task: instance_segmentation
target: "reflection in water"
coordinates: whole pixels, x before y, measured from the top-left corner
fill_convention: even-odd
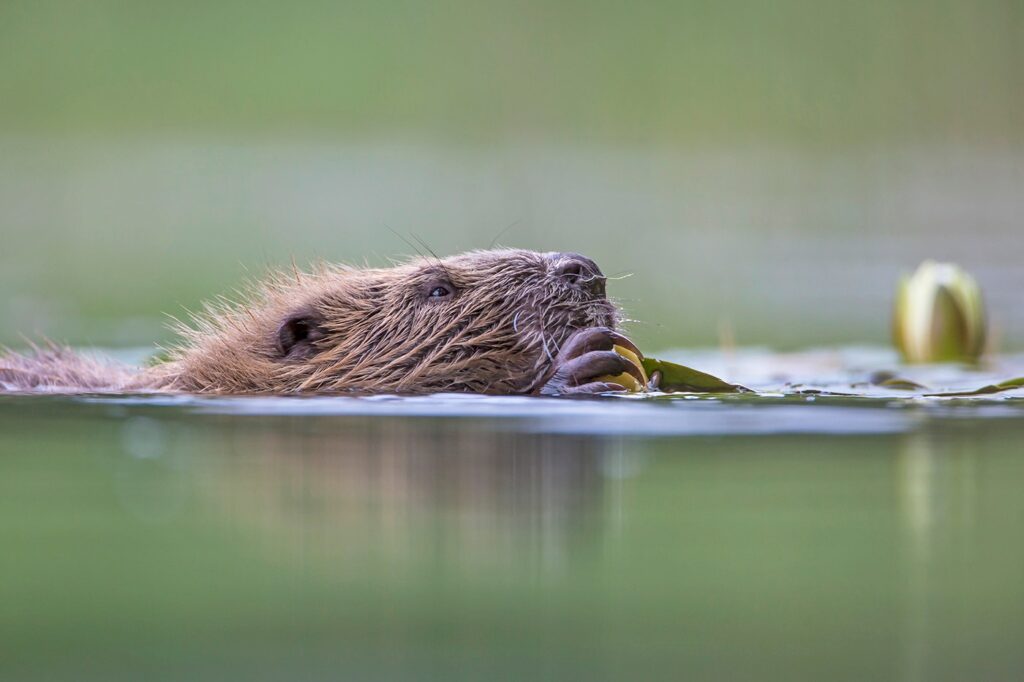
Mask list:
[[[902,680],[912,682],[927,679],[929,601],[928,603],[929,558],[937,504],[934,482],[936,463],[932,440],[927,434],[915,433],[906,438],[900,456],[900,492],[909,550],[907,595]]]
[[[979,576],[973,572],[961,573],[973,560],[974,548],[985,548],[977,543],[980,530],[976,526],[979,510],[979,456],[984,452],[990,460],[1015,450],[1014,445],[993,451],[992,442],[1000,443],[1005,437],[1000,427],[983,437],[974,431],[947,427],[909,434],[903,438],[898,460],[900,501],[906,537],[905,641],[902,679],[912,681],[933,679],[940,676],[934,661],[940,657],[934,648],[943,640],[942,630],[949,628],[948,620],[951,615],[968,620],[969,614],[953,612],[940,615],[937,611],[948,607],[951,581],[975,581]],[[1012,590],[1020,590],[1019,580]]]
[[[179,443],[172,449],[167,428],[160,420],[139,416],[125,420],[120,430],[121,446],[127,457],[118,458],[114,478],[115,488],[119,499],[126,511],[136,518],[148,522],[168,522],[179,516],[184,510],[192,490],[189,465],[190,453]]]
[[[640,458],[624,454],[615,439],[571,436],[542,436],[496,430],[483,424],[467,429],[432,420],[347,420],[342,431],[326,419],[309,429],[309,420],[278,420],[268,426],[232,428],[224,434],[229,442],[216,474],[208,482],[209,499],[240,527],[258,529],[271,554],[302,562],[348,562],[375,558],[399,573],[409,558],[432,554],[459,561],[467,571],[532,557],[539,572],[564,571],[571,551],[584,548],[602,533],[609,474],[615,477],[611,487],[621,486],[621,478],[638,473]]]

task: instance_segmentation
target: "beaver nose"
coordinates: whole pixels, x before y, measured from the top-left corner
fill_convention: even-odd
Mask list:
[[[594,261],[578,253],[555,253],[552,258],[557,263],[555,274],[577,287],[597,297],[605,297],[606,287],[606,279],[600,269]]]

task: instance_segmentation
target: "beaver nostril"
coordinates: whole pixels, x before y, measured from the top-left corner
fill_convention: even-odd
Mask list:
[[[557,269],[557,274],[571,283],[575,284],[582,278],[585,276],[585,268],[583,263],[571,261],[564,264]]]
[[[576,253],[555,253],[552,257],[558,264],[555,270],[555,274],[570,283],[596,296],[601,297],[605,296],[605,287],[606,279],[596,263],[590,259]]]

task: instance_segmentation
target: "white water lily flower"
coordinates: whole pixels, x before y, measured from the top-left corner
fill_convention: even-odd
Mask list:
[[[907,363],[945,362],[950,361],[976,362],[981,354],[986,340],[986,316],[980,289],[973,276],[955,264],[939,263],[930,260],[922,263],[912,276],[904,276],[899,285],[894,312],[893,330],[895,343]]]

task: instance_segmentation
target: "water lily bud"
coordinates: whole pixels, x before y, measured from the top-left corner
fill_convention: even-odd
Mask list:
[[[957,265],[924,261],[912,276],[904,276],[900,283],[895,303],[893,327],[894,340],[905,361],[911,363],[945,362],[949,361],[974,362],[981,356],[986,336],[986,317],[980,289],[974,278]]]

